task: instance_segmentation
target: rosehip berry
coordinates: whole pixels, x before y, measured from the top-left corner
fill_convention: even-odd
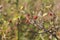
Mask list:
[[[10,24],[12,21],[10,18],[9,20]]]
[[[37,16],[33,16],[33,19],[37,19],[38,17]]]
[[[27,16],[30,16],[30,14],[27,14]]]
[[[53,16],[53,13],[49,13],[49,16]]]
[[[52,16],[51,12],[50,15],[51,16]]]

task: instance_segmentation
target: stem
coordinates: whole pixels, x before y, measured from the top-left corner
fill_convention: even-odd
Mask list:
[[[18,20],[17,28],[18,30],[18,40],[20,40],[20,36],[19,27],[19,18]],[[16,0],[16,4],[17,14],[18,12],[18,4],[19,0]]]
[[[18,33],[18,40],[19,40],[20,35],[19,34],[20,33],[19,30],[19,22],[17,25]]]
[[[19,0],[16,0],[16,7],[18,10],[18,4]]]

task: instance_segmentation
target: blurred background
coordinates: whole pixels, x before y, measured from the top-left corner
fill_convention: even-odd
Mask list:
[[[0,40],[60,40],[60,0],[0,0]]]

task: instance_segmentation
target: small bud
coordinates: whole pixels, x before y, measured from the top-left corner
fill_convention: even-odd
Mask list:
[[[23,6],[21,6],[20,9],[23,9]]]
[[[45,13],[44,12],[43,17],[47,15],[49,13]]]

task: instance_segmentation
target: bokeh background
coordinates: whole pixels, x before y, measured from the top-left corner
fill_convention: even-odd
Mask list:
[[[60,0],[0,0],[0,40],[60,40]]]

